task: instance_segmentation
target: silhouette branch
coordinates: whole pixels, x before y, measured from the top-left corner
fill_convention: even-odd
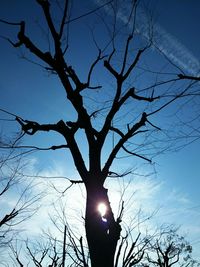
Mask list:
[[[141,117],[140,121],[136,123],[131,127],[130,128],[126,134],[122,137],[121,138],[115,146],[108,157],[108,158],[103,168],[103,173],[106,174],[109,172],[109,169],[113,161],[120,149],[124,146],[125,142],[133,136],[137,131],[138,130],[145,125],[147,118],[147,114],[144,112]]]
[[[16,117],[16,121],[21,125],[22,129],[26,134],[30,135],[34,135],[36,132],[41,131],[55,131],[64,135],[68,129],[68,128],[65,123],[61,120],[56,124],[39,124],[38,122],[26,120],[22,119],[18,117]]]
[[[200,77],[187,75],[182,74],[178,74],[178,77],[181,79],[186,79],[191,80],[200,81]]]
[[[147,161],[150,163],[151,163],[153,162],[149,159],[139,154],[133,152],[129,150],[124,146],[122,146],[122,149],[127,153],[134,156],[138,157]]]

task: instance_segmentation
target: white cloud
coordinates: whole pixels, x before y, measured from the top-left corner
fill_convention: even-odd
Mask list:
[[[125,225],[131,224],[131,226],[136,226],[139,220],[141,221],[149,216],[151,219],[140,225],[140,230],[146,231],[146,227],[150,230],[157,228],[161,224],[166,223],[180,225],[183,233],[187,233],[190,240],[194,240],[200,233],[200,229],[198,224],[200,216],[199,209],[192,208],[192,203],[188,197],[176,188],[175,189],[167,188],[167,184],[156,178],[148,176],[146,177],[138,177],[134,176],[125,179],[111,180],[105,185],[109,190],[111,203],[116,216],[119,211],[121,198],[125,201],[125,208],[124,217]],[[62,195],[57,193],[50,185],[50,181],[54,183],[55,188],[60,192],[65,190],[70,183],[64,179],[47,179],[39,178],[34,181],[39,185],[33,188],[33,194],[39,191],[45,191],[46,195],[41,202],[42,206],[32,218],[21,225],[21,229],[26,229],[22,236],[26,236],[30,238],[41,234],[41,230],[47,230],[48,228],[56,235],[58,234],[50,222],[49,214],[54,215],[56,212],[52,203],[56,201],[57,205],[61,203],[65,209],[65,215],[68,222],[73,226],[76,233],[83,235],[84,231],[84,223],[85,191],[83,185],[74,185]],[[62,164],[54,163],[50,169],[42,172],[38,175],[45,176],[65,176],[66,171]],[[36,161],[32,161],[31,170],[36,173],[35,167]],[[199,242],[194,245],[197,251]],[[12,198],[7,202],[12,204]],[[156,211],[152,218],[151,216]]]
[[[137,10],[136,30],[143,36],[148,39],[149,37],[149,32],[153,29],[153,41],[157,48],[177,66],[191,75],[200,75],[200,62],[190,50],[184,45],[174,36],[165,30],[162,26],[157,23],[153,23],[152,28],[150,30],[151,25],[149,23],[149,19],[145,11],[139,6]],[[127,14],[131,13],[130,12],[130,2],[126,3],[127,4],[122,4],[121,8],[118,12],[118,17],[116,18],[124,24],[128,22]],[[112,13],[109,6],[105,6],[105,11],[112,17]],[[104,2],[101,0],[94,1],[99,5]]]
[[[156,24],[154,28],[154,41],[156,45],[173,63],[177,65],[188,73],[192,75],[198,75],[200,72],[200,63],[190,50],[179,41],[171,34],[164,30],[160,25]]]

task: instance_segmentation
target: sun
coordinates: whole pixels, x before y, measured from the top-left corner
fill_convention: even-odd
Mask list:
[[[102,203],[99,203],[97,208],[99,213],[100,213],[101,217],[104,217],[107,211],[107,205],[106,207],[105,203],[101,202]]]

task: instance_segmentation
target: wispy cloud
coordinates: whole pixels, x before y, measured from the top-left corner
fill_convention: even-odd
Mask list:
[[[149,38],[150,31],[153,31],[153,42],[156,47],[172,62],[185,72],[191,75],[200,75],[200,62],[191,51],[174,36],[170,33],[166,31],[163,27],[155,22],[152,26],[146,12],[139,6],[137,10],[136,30],[145,38]],[[129,14],[131,9],[130,8],[130,2],[123,3],[117,14],[117,19],[125,24],[129,21],[128,20],[127,14]],[[112,13],[109,6],[105,6],[104,8],[107,13],[112,17]],[[99,5],[105,1],[101,0],[93,0]]]
[[[184,71],[192,75],[198,75],[200,72],[200,62],[192,53],[189,49],[185,46],[174,36],[161,27],[159,24],[155,24],[154,31],[154,42],[161,52],[165,54],[174,64],[178,66]]]
[[[200,204],[194,203],[188,195],[177,187],[169,188],[168,183],[157,178],[151,177],[130,177],[130,180],[116,182],[115,186],[111,185],[111,205],[112,203],[116,214],[124,189],[125,191],[123,198],[125,201],[125,206],[124,219],[126,224],[133,223],[133,218],[138,215],[137,219],[140,217],[140,220],[145,222],[140,225],[140,229],[144,232],[148,229],[150,232],[154,231],[163,225],[174,225],[180,228],[179,232],[189,240],[193,246],[194,257],[198,257],[200,241],[197,237],[200,237],[200,228],[199,224],[200,216]],[[144,218],[151,218],[147,220]],[[137,226],[137,221],[135,223]]]
[[[109,188],[111,205],[113,206],[115,217],[119,211],[121,200],[125,200],[125,210],[123,220],[127,226],[130,222],[132,226],[137,225],[139,219],[146,222],[140,225],[140,230],[145,232],[147,228],[152,230],[165,223],[172,224],[181,225],[181,231],[187,234],[190,241],[196,240],[194,244],[194,251],[198,249],[199,245],[197,237],[200,233],[199,221],[200,207],[194,205],[187,195],[176,188],[168,188],[165,182],[157,178],[149,176],[143,177],[134,175],[123,179],[110,180],[105,186]],[[85,198],[85,191],[83,186],[75,185],[68,190],[63,195],[58,193],[52,186],[51,182],[58,191],[62,192],[70,183],[64,179],[51,179],[37,178],[36,181],[37,186],[33,187],[33,194],[44,190],[47,193],[41,202],[41,207],[35,215],[20,227],[25,230],[22,236],[23,238],[28,237],[30,240],[40,235],[43,230],[49,230],[58,237],[56,230],[52,225],[49,216],[56,214],[55,206],[51,204],[56,201],[57,209],[65,208],[65,215],[68,222],[74,228],[76,233],[83,235]],[[51,164],[51,168],[38,174],[45,177],[66,176],[66,169],[62,164],[54,162],[56,164]],[[31,159],[32,166],[28,166],[33,173],[37,173],[37,161]],[[13,202],[13,198],[11,194],[7,201],[7,205],[12,206]],[[149,221],[144,219],[150,217]],[[59,207],[60,203],[63,207]]]

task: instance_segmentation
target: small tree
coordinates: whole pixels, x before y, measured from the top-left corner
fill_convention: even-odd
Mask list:
[[[121,216],[115,217],[112,210],[108,195],[108,191],[105,187],[105,181],[110,177],[120,177],[124,175],[112,169],[114,162],[118,155],[124,156],[128,155],[151,163],[153,157],[170,145],[164,141],[160,126],[162,117],[167,108],[179,103],[185,104],[184,100],[187,96],[189,102],[195,96],[199,95],[199,90],[196,86],[197,80],[191,82],[183,71],[180,76],[180,70],[170,65],[165,73],[159,70],[153,70],[153,62],[150,58],[155,56],[155,51],[151,50],[153,46],[153,28],[149,26],[149,36],[145,39],[138,35],[137,25],[142,22],[137,20],[137,10],[139,1],[110,1],[81,15],[73,16],[73,9],[70,1],[66,0],[62,2],[62,16],[56,19],[56,9],[61,7],[58,1],[36,0],[43,11],[46,25],[50,36],[48,40],[47,48],[42,49],[27,32],[27,26],[25,21],[14,23],[0,20],[7,24],[19,27],[16,43],[12,39],[6,38],[15,48],[23,47],[43,65],[45,69],[57,77],[66,94],[66,104],[72,107],[76,115],[66,120],[62,119],[55,123],[43,124],[16,116],[16,120],[21,127],[23,134],[31,136],[41,132],[54,131],[63,137],[64,143],[58,146],[54,145],[45,150],[66,149],[71,155],[75,166],[80,176],[80,181],[85,184],[86,196],[85,228],[92,267],[113,267],[116,249],[121,231]],[[84,17],[90,25],[94,25],[98,18],[105,27],[102,31],[102,25],[99,34],[107,33],[97,42],[96,28],[91,30],[91,37],[88,41],[93,43],[97,49],[96,58],[91,62],[94,50],[88,55],[83,73],[81,69],[81,60],[77,69],[73,65],[73,57],[69,58],[68,50],[71,54],[78,52],[76,43],[72,44],[69,51],[69,33],[71,28],[75,34]],[[105,205],[103,219],[97,208],[101,202]],[[81,143],[83,139],[88,147],[86,153],[81,150]],[[143,65],[145,56],[149,62],[150,68],[148,71]],[[126,15],[122,11],[122,5],[128,6]],[[166,58],[158,55],[159,61],[163,60],[166,65]],[[106,16],[99,14],[103,9],[107,11]],[[100,105],[96,99],[100,99],[104,103]],[[109,77],[110,84],[106,81],[104,77]],[[113,134],[112,147],[110,141]],[[102,77],[102,83],[97,83]]]
[[[199,265],[192,257],[191,255],[192,251],[192,246],[187,242],[183,236],[181,236],[177,233],[177,229],[171,229],[167,230],[167,229],[161,233],[159,238],[157,238],[155,242],[151,243],[151,247],[149,252],[146,257],[149,264],[152,265],[160,267],[170,267],[174,265],[185,266],[190,266]]]
[[[11,251],[11,256],[16,266],[27,266],[29,263],[32,266],[38,266],[42,267],[49,266],[58,266],[62,267],[67,266],[78,266],[89,267],[89,259],[88,255],[88,251],[84,246],[83,241],[83,237],[77,237],[70,229],[69,225],[65,225],[61,230],[62,234],[55,237],[50,233],[46,233],[42,236],[38,237],[36,241],[32,240],[27,240],[23,242],[18,241],[10,245]],[[21,245],[19,250],[19,244]]]
[[[14,149],[10,148],[15,141],[9,141],[6,145],[1,138],[0,142],[0,146],[4,148],[7,147],[6,152],[5,149],[0,149],[1,154],[0,157],[0,204],[1,208],[0,221],[0,249],[5,249],[16,235],[19,231],[18,226],[23,222],[31,217],[37,210],[39,205],[38,202],[42,196],[42,192],[33,194],[33,185],[30,181],[28,182],[24,179],[23,174],[23,170],[25,167],[25,159],[16,154]],[[14,191],[15,198],[12,196]],[[12,197],[12,203],[10,200]]]
[[[29,265],[38,267],[49,266],[55,267],[58,266],[64,266],[62,260],[62,255],[59,251],[57,247],[59,246],[58,241],[57,243],[55,239],[53,243],[52,244],[52,240],[49,240],[42,242],[42,237],[40,241],[41,242],[31,242],[31,248],[28,241],[25,242],[26,253],[25,254],[26,259],[25,261],[23,256],[21,259],[21,255],[20,253],[22,249],[22,247],[19,249],[15,247],[11,243],[10,247],[12,252],[12,254],[11,258],[13,259],[13,263],[17,266],[21,267]]]

